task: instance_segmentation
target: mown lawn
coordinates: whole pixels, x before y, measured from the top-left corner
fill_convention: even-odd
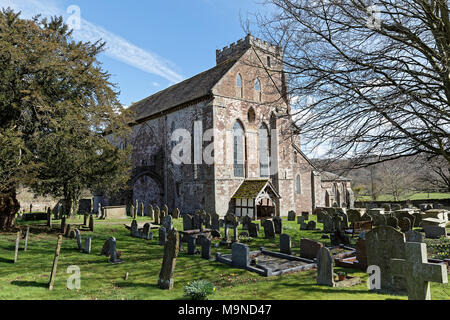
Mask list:
[[[422,201],[431,200],[441,200],[450,199],[450,193],[416,193],[414,194],[405,196],[400,198],[399,201],[414,200],[424,200]],[[391,195],[382,195],[378,197],[377,196],[377,201],[382,201],[391,202],[395,201],[394,197]],[[355,200],[358,201],[372,201],[372,200],[371,196],[362,196]]]
[[[156,286],[163,256],[163,248],[157,244],[158,232],[154,230],[155,238],[151,242],[130,237],[123,224],[131,221],[114,220],[107,223],[96,221],[95,233],[83,232],[82,237],[92,236],[92,254],[88,255],[78,252],[76,240],[64,238],[60,257],[54,290],[50,292],[47,288],[55,250],[56,234],[32,233],[28,245],[28,252],[20,251],[17,264],[13,264],[15,240],[15,234],[0,234],[0,299],[58,300],[63,299],[88,300],[92,299],[109,300],[169,300],[184,299],[183,287],[193,280],[207,279],[216,285],[216,292],[209,299],[238,300],[246,299],[251,300],[277,299],[290,300],[363,300],[406,299],[406,296],[395,296],[378,294],[369,292],[366,285],[367,276],[360,271],[345,269],[349,274],[362,277],[363,284],[350,288],[338,288],[320,287],[315,284],[316,271],[310,271],[270,278],[265,278],[244,270],[236,269],[214,261],[207,261],[198,256],[188,256],[185,250],[179,253],[175,273],[175,288],[170,291],[161,290]],[[296,222],[289,222],[285,220],[283,224],[284,231],[293,237],[294,254],[299,254],[299,239],[303,237],[320,240],[322,233],[313,231],[300,231]],[[117,239],[118,250],[122,251],[123,264],[116,265],[108,264],[108,258],[98,255],[104,243],[111,235]],[[81,270],[81,289],[72,291],[65,288],[68,277],[67,268],[72,265],[78,265]],[[272,250],[278,250],[279,236],[273,242],[263,238],[263,232],[260,232],[260,237],[248,243],[253,251],[263,246]],[[450,288],[446,285],[441,285],[432,283],[432,299],[450,299]],[[230,249],[212,247],[212,256],[217,252],[229,253]],[[182,219],[177,219],[174,224],[178,230],[182,230]],[[83,223],[81,218],[70,223]],[[125,282],[124,275],[129,272],[129,278]],[[40,224],[28,222],[23,225]],[[144,223],[145,217],[138,220]]]

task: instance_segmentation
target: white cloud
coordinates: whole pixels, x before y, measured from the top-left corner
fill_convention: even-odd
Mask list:
[[[173,64],[167,60],[151,52],[149,52],[130,43],[123,38],[101,27],[83,19],[81,10],[80,30],[74,30],[73,36],[76,40],[83,41],[89,41],[94,42],[100,39],[106,42],[106,47],[105,54],[110,57],[125,63],[146,72],[160,76],[174,83],[182,81],[184,78],[172,69]],[[4,8],[10,7],[17,11],[22,11],[22,17],[29,18],[41,13],[43,17],[58,16],[63,16],[66,22],[70,16],[65,9],[60,8],[51,0],[0,0],[0,7]]]

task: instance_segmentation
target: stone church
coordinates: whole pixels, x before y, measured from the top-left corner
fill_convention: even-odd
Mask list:
[[[133,104],[130,108],[135,114],[135,121],[132,125],[133,133],[131,141],[121,143],[121,148],[131,143],[134,151],[132,157],[133,165],[132,192],[113,202],[101,200],[104,205],[144,202],[146,208],[148,204],[162,206],[166,203],[170,211],[178,207],[183,214],[203,209],[223,216],[229,212],[241,216],[248,215],[255,219],[276,215],[286,216],[291,209],[299,213],[330,205],[352,206],[353,198],[349,180],[338,176],[321,180],[322,175],[300,149],[299,129],[295,125],[290,115],[290,106],[283,66],[283,52],[277,47],[248,35],[244,38],[216,52],[217,66]]]

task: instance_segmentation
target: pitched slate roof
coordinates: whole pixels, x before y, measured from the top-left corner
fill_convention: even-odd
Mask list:
[[[256,198],[261,191],[267,186],[269,187],[278,198],[281,198],[272,185],[269,179],[246,179],[241,185],[235,193],[232,198],[237,199],[251,199]]]
[[[213,88],[217,83],[234,65],[242,55],[241,55],[225,61],[216,66],[189,79],[183,81],[142,100],[132,105],[129,109],[135,113],[135,122],[150,117],[159,113],[203,97],[210,95]]]

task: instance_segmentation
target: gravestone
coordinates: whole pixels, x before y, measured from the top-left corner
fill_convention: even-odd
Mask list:
[[[271,239],[275,238],[275,229],[274,222],[271,220],[265,220],[263,227],[264,227],[265,238],[267,239]]]
[[[445,264],[438,264],[428,263],[427,252],[427,248],[425,243],[408,242],[405,246],[405,251],[406,259],[391,259],[391,266],[392,274],[406,279],[408,298],[410,300],[431,300],[430,286],[430,282],[434,282],[446,284],[448,281],[447,268]]]
[[[411,230],[411,220],[406,217],[401,217],[399,220],[399,225],[401,232],[405,232],[404,233],[410,230]]]
[[[180,216],[180,211],[177,207],[173,212],[172,215],[174,219],[178,219]]]
[[[333,260],[332,255],[329,249],[325,247],[321,247],[318,252],[317,257],[317,285],[320,285],[334,287],[335,285],[334,281],[333,264]]]
[[[159,245],[160,245],[164,246],[167,240],[167,235],[168,233],[165,227],[162,226],[159,230]]]
[[[193,217],[191,215],[187,214],[183,216],[183,229],[184,231],[188,231],[193,229]]]
[[[294,211],[289,211],[288,214],[288,221],[295,221],[296,217],[296,212]]]
[[[131,224],[131,226],[130,233],[132,237],[139,237],[138,224],[136,220],[133,220]]]
[[[147,212],[147,216],[148,214],[149,219],[154,219],[154,210],[152,205],[150,203],[148,206]]]
[[[168,239],[165,245],[164,250],[164,254],[162,266],[159,276],[158,281],[158,285],[160,289],[164,289],[169,290],[173,288],[174,281],[173,278],[174,271],[179,250],[179,235],[177,229],[172,229],[169,233]]]
[[[302,216],[304,219],[304,221],[309,221],[309,219],[310,213],[308,212],[302,212]]]
[[[300,223],[304,222],[304,217],[302,216],[297,216],[297,224],[302,224]]]
[[[187,243],[188,251],[188,255],[194,255],[196,251],[196,238],[193,236],[189,236],[187,240],[188,244]]]
[[[84,250],[83,249],[82,246],[82,242],[81,235],[79,229],[75,229],[75,233],[78,249],[80,251]]]
[[[252,223],[252,219],[248,216],[244,216],[242,220],[242,229],[244,230],[248,230],[250,222],[251,223]]]
[[[118,264],[123,262],[123,260],[119,259],[119,256],[117,250],[117,245],[116,240],[113,236],[111,239],[110,237],[110,253],[109,251],[110,258],[109,262],[113,264]]]
[[[55,277],[56,277],[57,267],[59,257],[60,253],[61,246],[62,240],[62,235],[58,235],[57,243],[55,253],[52,269],[51,271],[50,278],[48,286],[49,286],[49,290],[53,290]]]
[[[421,233],[414,230],[410,230],[405,233],[406,241],[407,242],[415,242],[422,243],[423,241],[423,236]]]
[[[173,223],[172,216],[168,215],[167,215],[163,218],[162,225],[166,230],[167,231],[169,231],[173,229]]]
[[[142,201],[140,204],[140,216],[143,217],[144,215],[144,204]]]
[[[442,237],[447,237],[447,232],[445,227],[443,227],[430,225],[428,226],[422,226],[422,227],[425,232],[425,237],[429,239],[438,239]]]
[[[201,254],[202,258],[205,259],[209,260],[210,259],[211,251],[211,240],[207,238],[204,238],[201,244],[201,249],[202,247]]]
[[[275,234],[281,234],[282,232],[282,218],[280,217],[274,217],[273,220],[275,230]]]
[[[300,241],[300,257],[312,260],[316,258],[320,248],[322,248],[324,245],[320,242],[304,238],[303,237]]]
[[[232,266],[236,268],[241,268],[245,269],[249,266],[250,262],[250,253],[249,248],[247,245],[239,243],[233,243],[232,248]]]
[[[153,233],[151,231],[151,225],[150,223],[146,223],[143,228],[142,231],[142,238],[148,240],[152,240],[153,238]]]
[[[257,238],[258,236],[258,230],[257,226],[259,226],[255,223],[250,223],[249,226],[248,230],[249,232],[249,236],[253,238]]]
[[[163,210],[162,210],[164,213],[163,217],[168,216],[169,214],[169,210],[167,205],[164,205],[163,208]]]
[[[361,215],[360,211],[352,209],[351,209],[347,211],[348,221],[351,223],[359,222],[361,219]]]
[[[401,291],[405,289],[405,283],[399,278],[393,275],[391,271],[390,262],[391,259],[405,259],[405,241],[404,234],[389,226],[380,226],[366,233],[366,242],[367,262],[369,266],[374,265],[379,267],[381,271],[381,289],[388,291]]]
[[[49,207],[47,210],[47,227],[51,227],[52,226],[51,211]]]
[[[307,230],[313,231],[316,230],[316,222],[314,221],[309,221],[307,225]]]
[[[206,229],[211,229],[211,221],[212,219],[210,214],[209,213],[205,213],[204,216],[204,224]]]
[[[91,253],[91,247],[92,239],[91,237],[87,237],[85,240],[84,249],[84,253],[89,254]]]
[[[388,217],[387,220],[387,226],[389,226],[395,229],[398,229],[399,227],[399,222],[397,218],[395,217]]]
[[[197,213],[193,215],[192,220],[192,229],[197,230],[202,230],[202,218],[200,214],[198,213]]]
[[[157,206],[155,206],[154,215],[154,224],[157,225],[161,222],[159,222],[160,220],[160,208]]]
[[[334,230],[335,223],[334,225],[333,219],[330,215],[326,214],[324,214],[322,218],[323,224],[323,232],[326,233],[330,233],[334,232],[335,228]]]
[[[217,213],[213,213],[215,214],[212,214],[211,219],[211,228],[214,230],[220,230],[220,222],[219,224],[220,217]]]
[[[422,222],[422,214],[418,211],[417,211],[413,213],[414,219],[414,227],[419,227],[421,222]]]
[[[286,254],[291,255],[291,238],[289,235],[285,234],[281,234],[280,237],[280,252]]]
[[[61,225],[60,234],[61,232],[64,236],[66,233],[66,227],[67,229],[66,223],[66,219],[64,216],[61,220]]]
[[[376,215],[374,218],[374,227],[381,226],[386,226],[387,224],[387,220],[385,216],[383,215]]]

